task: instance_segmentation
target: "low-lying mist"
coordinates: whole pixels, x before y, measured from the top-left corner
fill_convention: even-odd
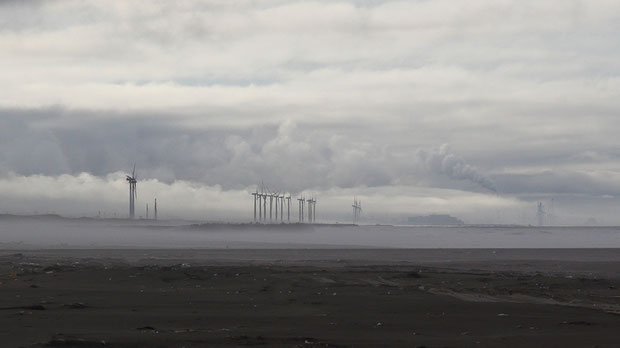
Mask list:
[[[289,224],[267,225],[241,224],[194,224],[182,221],[173,221],[94,219],[69,219],[52,216],[34,217],[5,217],[0,218],[0,249],[60,248],[615,248],[620,247],[620,228],[612,227],[539,227],[493,226],[425,227],[420,226],[346,225],[323,225]]]

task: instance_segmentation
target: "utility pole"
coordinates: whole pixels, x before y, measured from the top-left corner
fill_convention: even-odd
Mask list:
[[[157,201],[156,197],[154,203],[154,220],[157,220],[158,218]]]
[[[149,214],[148,203],[146,203],[146,212],[145,216],[146,214],[146,219],[148,220],[149,218]]]

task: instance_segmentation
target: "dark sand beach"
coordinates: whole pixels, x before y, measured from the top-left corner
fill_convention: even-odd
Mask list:
[[[250,346],[289,347],[616,347],[620,339],[620,254],[617,249],[464,249],[232,250],[159,250],[137,249],[129,250],[49,249],[0,252],[0,339],[3,347],[242,347]]]

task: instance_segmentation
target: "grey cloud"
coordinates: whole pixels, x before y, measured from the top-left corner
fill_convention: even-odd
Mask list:
[[[173,116],[154,119],[137,114],[105,118],[88,111],[74,111],[55,108],[28,111],[20,110],[0,110],[0,116],[8,122],[4,128],[2,165],[5,169],[24,175],[38,174],[51,175],[87,172],[99,176],[121,170],[128,171],[136,161],[140,178],[154,178],[167,182],[178,180],[189,180],[211,185],[220,185],[227,189],[238,189],[264,182],[272,186],[297,192],[309,188],[319,188],[388,185],[394,174],[385,156],[372,146],[346,137],[332,135],[333,130],[289,121],[278,124],[267,124],[255,127],[233,127],[205,128],[184,126]]]
[[[15,171],[27,175],[39,174],[56,175],[65,173],[69,170],[70,166],[54,133],[48,130],[42,129],[38,129],[31,124],[24,121],[23,117],[30,117],[22,115],[10,115],[0,112],[0,116],[2,123],[0,130],[0,170],[7,171]]]
[[[537,195],[598,195],[617,192],[619,165],[620,68],[617,63],[620,3],[609,1],[509,1],[477,0],[465,3],[450,1],[283,1],[239,2],[233,1],[185,2],[63,1],[3,2],[0,14],[0,49],[2,53],[0,109],[0,171],[28,175],[80,174],[83,170],[100,177],[138,164],[139,176],[169,182],[184,180],[238,190],[262,181],[286,190],[345,188],[358,189],[409,185],[489,193],[496,183],[500,192],[529,200]],[[455,153],[436,147],[450,142]]]
[[[605,174],[605,166],[618,156],[612,151],[577,151],[578,143],[567,149],[550,144],[539,151],[497,147],[491,154],[476,151],[452,152],[447,145],[436,147],[419,146],[408,137],[396,131],[370,129],[363,125],[298,123],[292,120],[276,123],[233,127],[226,125],[209,127],[185,125],[183,116],[172,114],[152,117],[143,113],[104,113],[82,110],[70,110],[56,107],[36,110],[0,109],[0,116],[4,122],[0,168],[23,175],[40,174],[47,175],[91,173],[100,177],[118,171],[127,171],[137,162],[139,178],[154,178],[167,183],[177,180],[187,180],[210,185],[220,185],[225,189],[241,189],[264,182],[275,188],[297,192],[307,189],[378,187],[395,184],[406,184],[474,191],[487,190],[516,195],[538,192],[542,194],[560,193],[601,195],[617,193],[617,178]],[[556,170],[545,169],[545,165],[554,165]],[[467,163],[461,155],[475,159]],[[415,153],[413,162],[410,153]]]
[[[537,172],[527,173],[517,173],[499,174],[493,175],[493,179],[502,187],[502,193],[521,195],[523,196],[530,195],[546,196],[579,195],[603,196],[608,195],[620,197],[620,184],[617,175],[611,175],[603,171],[593,172],[595,171],[585,172],[573,170],[567,170],[556,169]]]

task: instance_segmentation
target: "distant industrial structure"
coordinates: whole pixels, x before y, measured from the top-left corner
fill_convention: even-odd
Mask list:
[[[536,204],[536,226],[556,226],[559,222],[559,217],[556,211],[555,203],[555,198],[551,198],[550,200],[545,202],[539,200]]]
[[[354,201],[352,206],[353,210],[353,223],[356,224],[361,215],[362,208],[361,205],[361,200],[357,200],[357,199],[358,198],[354,197]]]
[[[156,220],[158,219],[157,214],[158,214],[157,207],[157,200],[155,197],[154,201],[153,210],[153,216],[152,220]],[[147,203],[146,202],[145,219],[148,220],[150,219],[149,210],[149,204]]]

